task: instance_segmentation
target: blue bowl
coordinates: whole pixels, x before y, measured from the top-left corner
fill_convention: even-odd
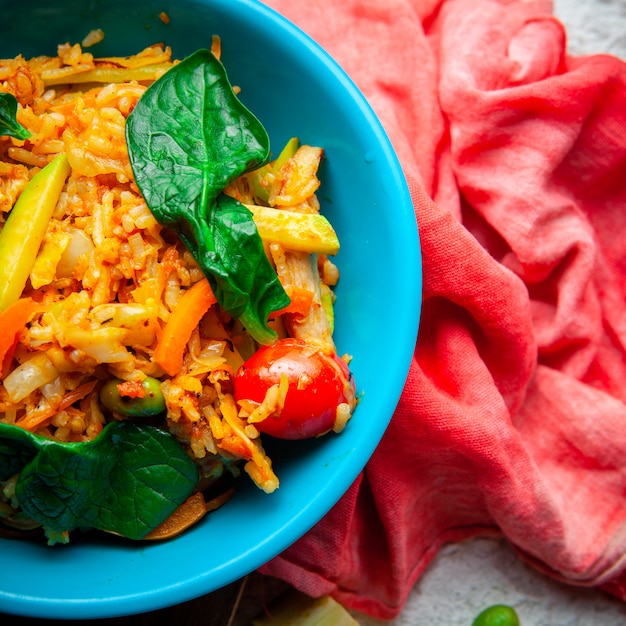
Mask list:
[[[367,462],[386,429],[403,388],[416,339],[421,299],[421,261],[418,234],[408,188],[389,140],[369,105],[346,74],[320,47],[287,20],[255,0],[163,0],[157,4],[149,0],[65,0],[57,2],[0,0],[0,57],[55,55],[57,43],[80,42],[91,28],[103,28],[105,40],[89,50],[98,56],[131,54],[156,41],[171,45],[177,59],[210,44],[211,34],[222,37],[222,58],[233,83],[242,87],[241,98],[268,129],[275,153],[293,135],[325,149],[320,196],[323,210],[337,230],[342,246],[336,260],[342,275],[337,291],[335,336],[339,351],[354,355],[352,367],[363,399],[344,432],[312,441],[266,444],[282,486],[271,496],[260,491],[244,476],[234,499],[180,537],[165,543],[127,542],[111,537],[76,536],[67,547],[0,539],[0,612],[37,617],[73,619],[113,617],[158,609],[198,597],[239,579],[279,554],[316,524],[343,495]],[[163,9],[171,16],[169,25],[157,19]]]

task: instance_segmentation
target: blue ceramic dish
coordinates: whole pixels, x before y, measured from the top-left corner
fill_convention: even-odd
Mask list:
[[[177,59],[209,44],[212,33],[222,37],[222,57],[232,82],[242,87],[241,98],[267,128],[275,152],[294,134],[304,142],[324,147],[326,156],[320,175],[322,209],[337,229],[342,247],[336,259],[342,274],[337,293],[335,336],[339,351],[353,354],[353,370],[363,398],[345,432],[317,440],[267,445],[282,486],[269,497],[244,478],[234,499],[180,537],[165,543],[126,542],[105,535],[100,538],[76,536],[68,546],[51,546],[0,539],[0,612],[38,617],[75,619],[111,617],[153,610],[195,598],[237,580],[280,553],[317,523],[345,492],[368,461],[385,430],[402,391],[416,339],[421,298],[421,261],[417,229],[408,189],[392,147],[369,105],[340,67],[312,40],[283,18],[255,0],[163,0],[156,5],[150,0],[64,0],[52,3],[47,0],[0,0],[0,58],[56,54],[57,43],[80,42],[91,28],[103,28],[106,39],[89,51],[99,55],[131,54],[154,42],[170,44]],[[172,19],[168,25],[161,22],[157,14],[164,9]]]

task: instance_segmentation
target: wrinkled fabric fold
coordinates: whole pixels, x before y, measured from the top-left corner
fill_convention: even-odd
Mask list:
[[[378,115],[397,152],[411,190],[423,253],[423,309],[417,344],[404,391],[387,432],[362,474],[345,496],[314,529],[261,569],[314,596],[330,593],[350,607],[387,619],[397,616],[411,588],[444,543],[479,535],[505,536],[524,560],[559,580],[580,585],[601,585],[625,599],[626,503],[626,111],[626,63],[606,55],[575,58],[566,55],[566,33],[551,13],[551,3],[513,0],[395,0],[298,3],[294,0],[269,0],[265,3],[292,20],[328,51],[355,81]]]

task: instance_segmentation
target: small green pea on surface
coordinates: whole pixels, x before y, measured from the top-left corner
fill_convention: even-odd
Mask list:
[[[508,605],[498,604],[486,608],[476,617],[472,623],[472,626],[520,626],[519,618],[516,611]]]

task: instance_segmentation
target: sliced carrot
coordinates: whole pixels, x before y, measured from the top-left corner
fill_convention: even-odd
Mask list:
[[[159,364],[168,375],[173,376],[179,372],[182,367],[185,349],[193,331],[209,308],[217,302],[208,280],[204,278],[196,283],[184,293],[173,310],[159,339],[153,357],[153,361]]]
[[[5,375],[15,350],[20,334],[25,327],[35,309],[35,302],[30,298],[20,298],[0,313],[0,363],[2,366],[2,378]]]
[[[290,304],[286,307],[274,313],[275,317],[287,313],[303,317],[307,317],[313,301],[313,293],[307,289],[293,285],[290,285],[285,288],[286,293],[290,298]]]

